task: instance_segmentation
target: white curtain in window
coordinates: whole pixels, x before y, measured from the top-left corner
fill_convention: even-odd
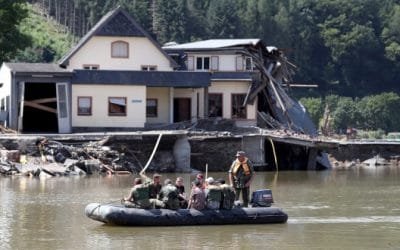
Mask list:
[[[124,57],[124,58],[128,57],[128,43],[124,42],[115,42],[113,43],[112,44],[112,56],[115,57]]]

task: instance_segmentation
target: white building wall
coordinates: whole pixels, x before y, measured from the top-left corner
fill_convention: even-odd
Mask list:
[[[138,128],[143,127],[146,121],[146,86],[105,85],[72,85],[72,127],[136,127]],[[108,116],[108,97],[126,97],[127,101],[127,116]],[[92,96],[92,116],[77,116],[77,96]]]
[[[218,54],[220,55],[215,54],[211,54],[203,53],[205,54],[192,53],[188,53],[188,56],[193,56],[194,58],[194,70],[197,71],[196,68],[196,57],[210,57],[210,60],[212,56],[218,56],[218,71],[237,71],[236,66],[236,57],[239,55],[232,55],[226,54],[228,55]],[[210,69],[211,67],[211,60],[210,62]]]
[[[231,112],[232,94],[247,94],[248,89],[251,83],[252,82],[221,82],[212,82],[208,90],[209,94],[215,93],[223,95],[223,118],[230,119],[232,115]],[[247,119],[251,120],[256,119],[257,105],[255,101],[253,105],[247,105]]]
[[[147,98],[150,99],[157,99],[158,104],[157,117],[147,117],[147,123],[153,124],[162,123],[169,123],[170,119],[170,99],[169,88],[147,88]]]
[[[70,58],[68,69],[83,69],[83,65],[99,65],[99,69],[104,70],[141,70],[141,65],[148,65],[157,66],[157,71],[172,71],[169,60],[152,42],[145,37],[112,37],[94,36],[85,44],[79,49],[77,53]],[[116,41],[123,41],[129,43],[129,58],[111,58],[111,44]]]
[[[219,71],[236,71],[236,59],[237,55],[220,55],[219,58]]]
[[[11,85],[12,77],[10,68],[4,63],[3,63],[0,69],[0,84],[2,84],[2,87],[0,87],[0,98],[4,98],[11,95]]]

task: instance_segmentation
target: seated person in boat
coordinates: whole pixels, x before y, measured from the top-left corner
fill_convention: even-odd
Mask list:
[[[226,209],[228,210],[233,208],[235,199],[235,193],[234,189],[231,185],[227,184],[223,178],[221,178],[216,181],[220,184],[220,186],[222,193],[222,198],[220,208],[222,209]]]
[[[205,189],[205,185],[204,176],[202,173],[198,173],[196,176],[196,180],[197,180],[199,181],[201,185],[200,186],[203,190]]]
[[[202,188],[202,183],[198,180],[197,179],[192,183],[192,187],[191,194],[189,200],[188,208],[191,209],[203,210],[205,208],[205,204],[206,200],[204,191]]]
[[[180,208],[187,208],[188,204],[187,197],[186,199],[185,187],[183,183],[183,178],[181,177],[177,177],[175,184],[178,190],[178,197],[180,204]]]
[[[179,197],[178,189],[176,187],[173,183],[171,179],[167,179],[164,181],[164,185],[162,188],[160,192],[159,198],[164,204],[164,208],[175,210],[179,209],[180,208]]]
[[[150,198],[154,199],[158,199],[162,187],[161,182],[161,175],[157,173],[155,173],[153,174],[153,178],[152,180],[143,174],[141,175],[146,181],[150,182],[149,186],[150,190]]]
[[[164,203],[156,199],[150,199],[150,193],[149,184],[148,182],[143,183],[141,178],[135,178],[133,188],[132,188],[128,197],[123,198],[122,203],[127,207],[149,209],[157,207],[163,207]]]
[[[205,191],[206,199],[206,207],[209,209],[219,209],[222,199],[222,191],[219,185],[215,181],[213,178],[214,177],[210,177],[206,179],[206,187]]]

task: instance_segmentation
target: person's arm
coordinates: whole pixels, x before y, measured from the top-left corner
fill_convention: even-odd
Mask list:
[[[132,189],[128,197],[124,197],[123,200],[125,201],[129,201],[133,202],[134,200],[133,191]]]
[[[231,186],[233,186],[234,180],[233,181],[233,176],[232,172],[234,163],[233,162],[229,170],[228,175],[229,181]]]
[[[140,175],[143,181],[143,183],[151,183],[152,181],[152,179],[147,176],[143,173],[140,173]]]
[[[251,184],[254,177],[255,173],[252,163],[248,160],[248,162],[247,163],[250,169],[251,174],[250,175],[250,179],[245,183],[245,187],[249,187]]]

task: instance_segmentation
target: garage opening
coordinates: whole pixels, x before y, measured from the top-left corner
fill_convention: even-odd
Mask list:
[[[22,121],[23,125],[23,133],[58,133],[57,101],[56,90],[56,83],[29,83],[28,81],[25,85],[24,108]]]

